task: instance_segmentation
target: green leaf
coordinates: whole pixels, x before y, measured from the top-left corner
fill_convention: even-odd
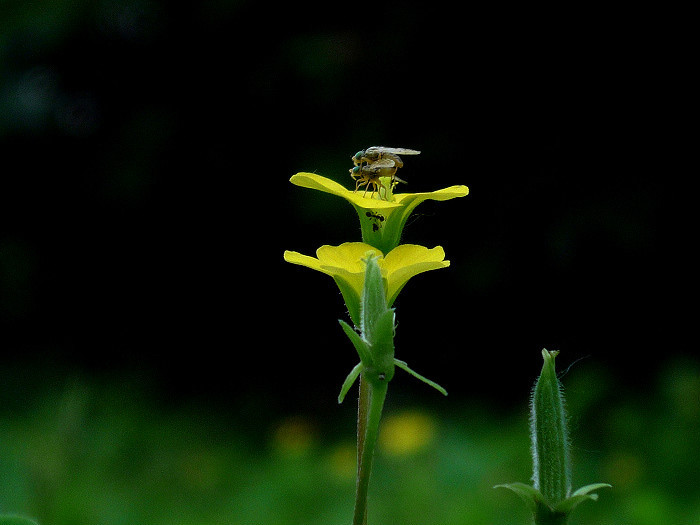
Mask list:
[[[428,379],[409,368],[406,362],[394,359],[394,363],[401,368],[421,381],[425,383],[434,388],[447,397],[448,394],[446,390],[438,384]]]
[[[366,367],[373,366],[373,362],[370,350],[368,345],[352,327],[342,320],[339,320],[340,325],[355,347],[361,361]]]
[[[343,401],[347,393],[352,386],[355,381],[362,371],[364,367],[361,361],[359,364],[354,367],[345,380],[341,388],[340,393],[338,397],[338,402],[340,405]]]

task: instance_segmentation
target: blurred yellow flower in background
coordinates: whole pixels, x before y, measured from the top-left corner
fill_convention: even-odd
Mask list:
[[[399,456],[415,454],[429,447],[435,438],[436,430],[435,420],[426,412],[414,410],[410,410],[395,414],[386,416],[379,437],[379,448],[389,455]]]

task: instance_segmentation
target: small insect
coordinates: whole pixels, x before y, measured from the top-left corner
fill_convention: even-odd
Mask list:
[[[360,166],[365,163],[370,165],[380,160],[388,159],[393,161],[395,167],[399,168],[403,167],[403,162],[399,155],[416,155],[420,154],[420,151],[406,148],[396,148],[380,146],[374,146],[357,152],[352,158],[355,166]]]
[[[397,169],[403,167],[403,162],[399,154],[416,155],[421,151],[403,148],[392,148],[380,146],[376,146],[359,151],[352,158],[356,168],[350,170],[351,176],[357,181],[355,191],[356,191],[362,186],[366,186],[364,197],[371,183],[373,189],[371,196],[377,191],[381,196],[381,189],[384,188],[385,192],[385,197],[388,192],[386,187],[380,178],[385,177],[390,179],[391,188],[399,182],[406,182],[395,175]]]
[[[371,211],[366,211],[366,216],[372,219],[378,220],[378,221],[382,222],[386,219],[383,215],[375,213]]]
[[[371,211],[367,211],[365,215],[367,216],[372,223],[372,230],[376,233],[381,227],[384,220],[385,222],[385,217],[382,215]]]
[[[394,164],[394,161],[389,159],[383,159],[367,165],[356,166],[349,170],[351,175],[356,181],[356,192],[360,187],[365,186],[365,192],[363,196],[365,196],[371,184],[372,188],[371,199],[376,191],[381,195],[381,189],[384,189],[386,196],[387,188],[380,179],[383,178],[389,178],[392,187],[399,182],[406,182],[395,175],[397,168]]]

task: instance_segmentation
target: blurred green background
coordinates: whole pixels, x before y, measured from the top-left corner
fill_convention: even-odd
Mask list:
[[[687,34],[673,16],[658,11],[506,9],[502,6],[431,6],[414,1],[312,6],[217,0],[184,7],[156,0],[61,0],[35,3],[3,1],[0,8],[0,511],[28,514],[46,523],[348,524],[354,494],[354,403],[336,404],[337,390],[356,359],[335,320],[347,316],[333,281],[282,261],[285,248],[311,254],[321,245],[360,239],[353,209],[337,199],[288,184],[295,171],[317,172],[349,186],[350,155],[372,144],[422,149],[401,172],[412,192],[466,183],[472,192],[462,200],[422,204],[404,232],[404,242],[443,246],[453,266],[412,280],[397,302],[397,356],[450,391],[446,400],[401,372],[392,384],[369,503],[371,524],[527,524],[522,502],[493,484],[529,480],[527,402],[544,347],[562,350],[558,362],[568,397],[574,448],[574,483],[611,482],[598,503],[581,506],[572,524],[656,524],[700,523],[699,457],[700,360],[691,330],[693,217],[684,147]]]

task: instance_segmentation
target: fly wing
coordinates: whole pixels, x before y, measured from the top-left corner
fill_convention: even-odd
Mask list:
[[[366,156],[379,156],[383,153],[386,153],[400,155],[417,155],[421,153],[420,151],[411,149],[403,148],[397,148],[381,146],[377,146],[368,148],[364,151]]]
[[[384,177],[388,177],[396,173],[396,164],[393,160],[389,159],[381,159],[371,164],[367,164],[366,166],[362,166],[362,170],[364,173],[368,173],[374,176]]]
[[[370,164],[365,165],[361,169],[364,173],[375,174],[381,174],[387,170],[395,169],[396,164],[394,160],[386,158],[382,158]]]
[[[390,177],[394,175],[397,169],[395,163],[392,159],[379,159],[379,160],[371,164],[366,165],[362,167],[362,172],[368,176],[373,177],[384,177],[382,176]]]
[[[378,160],[371,164],[372,167],[383,168],[392,168],[396,166],[396,161],[390,158],[382,158]]]

